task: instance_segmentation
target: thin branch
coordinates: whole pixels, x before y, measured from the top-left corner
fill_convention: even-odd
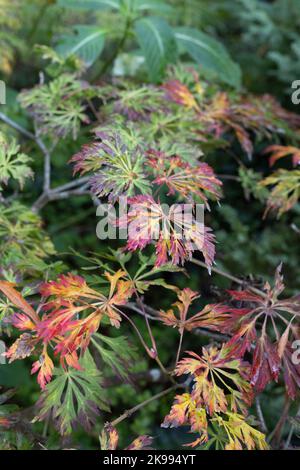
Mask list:
[[[51,152],[44,143],[40,136],[38,136],[37,132],[34,134],[27,130],[23,127],[17,123],[1,112],[0,113],[0,119],[8,125],[13,128],[19,132],[24,136],[29,139],[33,140],[41,150],[44,156],[44,185],[43,189],[44,193],[48,192],[50,188],[50,184],[51,168],[50,164],[51,158]]]
[[[109,423],[106,424],[106,426],[111,426],[115,427],[116,426],[121,422],[130,417],[130,416],[149,404],[150,403],[166,395],[173,390],[175,390],[181,386],[180,384],[176,384],[161,392],[144,401],[130,409],[125,411],[124,413],[114,420]]]
[[[245,286],[246,282],[236,277],[217,268],[213,267],[211,267],[211,271],[224,277],[242,286]],[[248,284],[247,288],[252,292],[260,296],[267,298],[267,295],[261,290],[254,287]],[[194,258],[193,257],[190,261],[195,264],[204,268],[207,269],[207,265],[205,263]]]
[[[5,115],[4,113],[0,112],[0,119],[8,125],[16,130],[26,137],[35,141],[36,141],[36,136],[32,133],[28,131],[20,125]]]
[[[223,174],[217,174],[216,176],[221,179],[223,180],[227,180],[238,181],[239,183],[240,179],[238,176]]]
[[[261,431],[266,434],[268,431],[264,417],[261,406],[260,400],[258,396],[255,399],[256,408],[257,414],[260,424]]]
[[[221,342],[228,341],[230,338],[231,337],[222,333],[214,332],[207,330],[203,328],[197,328],[191,331],[194,334],[198,336],[202,336],[211,338],[217,341],[223,341]]]
[[[209,330],[204,328],[197,328],[190,331],[193,335],[199,336],[208,337],[217,341],[222,341],[222,342],[230,340],[230,336],[223,333],[215,332]],[[158,318],[159,312],[151,307],[145,304],[143,304],[146,312],[151,310],[152,314],[146,313],[148,320],[160,322],[162,321]],[[135,312],[144,317],[143,311],[133,302],[128,302],[125,307]]]
[[[157,348],[154,336],[153,335],[152,331],[147,314],[146,313],[142,299],[141,300],[139,293],[138,295],[137,289],[135,289],[135,293],[137,300],[137,301],[140,306],[143,313],[147,328],[148,332],[151,341],[153,352],[154,350],[157,354]]]
[[[143,311],[134,303],[132,302],[128,302],[125,307],[130,309],[131,310],[139,314],[144,317],[145,317],[145,315]],[[156,317],[152,315],[146,313],[147,318],[150,320],[156,321],[160,321],[160,320],[156,315]],[[147,310],[147,306],[145,306],[145,310]]]
[[[36,135],[36,143],[38,144],[44,155],[44,180],[43,189],[44,193],[46,193],[50,190],[51,176],[51,152],[46,146],[41,138]]]
[[[294,424],[292,424],[289,432],[288,436],[284,445],[284,449],[288,449],[295,430],[295,428]],[[295,416],[295,418],[299,417],[300,415],[300,406]]]
[[[90,177],[83,177],[53,189],[51,189],[51,154],[57,142],[55,142],[49,150],[40,136],[39,136],[37,131],[33,134],[1,112],[0,113],[0,120],[1,120],[27,138],[34,141],[43,153],[44,157],[44,175],[43,192],[32,206],[32,211],[37,212],[41,209],[50,201],[60,200],[68,198],[72,196],[79,196],[89,194],[87,183]],[[78,188],[81,184],[82,186]]]
[[[178,363],[181,351],[183,338],[184,332],[184,328],[181,328],[180,333],[180,338],[177,351],[175,363],[175,368],[177,364]]]
[[[48,202],[53,201],[66,199],[73,196],[77,196],[90,195],[90,191],[88,190],[86,185],[84,185],[80,188],[78,188],[68,191],[61,191],[63,192],[55,191],[51,190],[47,192],[43,192],[40,197],[36,200],[34,204],[32,205],[31,210],[36,213],[40,211],[44,206],[48,204]]]
[[[60,192],[70,189],[74,188],[75,186],[79,186],[84,184],[88,182],[90,178],[91,177],[85,176],[87,177],[82,177],[65,184],[62,185],[55,188],[51,188],[53,189],[51,190],[53,193]]]
[[[86,194],[90,195],[90,191],[89,191],[87,186],[85,185],[80,188],[75,189],[67,191],[53,193],[55,192],[51,191],[49,193],[49,201],[66,199],[72,196],[77,196],[86,195]]]

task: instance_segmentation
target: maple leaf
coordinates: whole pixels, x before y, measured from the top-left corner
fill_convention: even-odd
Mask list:
[[[219,426],[224,428],[228,437],[229,441],[227,445],[225,446],[225,450],[244,450],[242,449],[252,450],[256,449],[261,450],[267,450],[269,447],[265,440],[265,435],[251,426],[247,422],[243,416],[236,413],[227,412],[224,416],[216,416],[211,420],[219,425]]]
[[[162,152],[151,149],[147,152],[148,156],[148,164],[155,172],[156,177],[153,184],[162,185],[166,184],[169,190],[168,196],[177,193],[186,198],[190,198],[197,195],[205,204],[209,208],[207,196],[219,200],[221,193],[220,189],[222,182],[216,177],[212,168],[206,163],[198,162],[193,166],[186,162],[184,162],[180,156],[169,156]]]
[[[105,131],[97,132],[97,138],[101,141],[93,143],[91,146],[84,146],[82,151],[73,156],[70,161],[75,164],[74,173],[78,172],[82,174],[92,171],[95,173],[90,179],[89,184],[92,192],[98,197],[108,196],[109,202],[115,203],[120,196],[124,195],[128,196],[132,196],[139,192],[146,194],[150,192],[150,184],[144,173],[144,167],[145,159],[139,147],[129,131],[122,129],[118,131],[108,129]]]
[[[103,363],[107,365],[114,376],[116,374],[125,381],[129,382],[131,368],[133,364],[135,364],[137,357],[136,350],[124,336],[113,337],[109,337],[99,333],[94,333],[91,338],[91,341],[93,345],[97,350],[101,357]]]
[[[253,152],[252,134],[269,138],[271,137],[272,133],[279,132],[280,126],[285,124],[287,120],[294,126],[298,126],[299,118],[291,113],[286,112],[279,104],[266,95],[258,99],[255,97],[247,97],[247,101],[244,97],[237,99],[231,99],[225,92],[219,92],[214,95],[212,99],[203,106],[197,113],[198,118],[204,126],[204,130],[200,131],[205,139],[208,132],[214,132],[216,138],[220,138],[231,130],[250,159]]]
[[[166,99],[189,108],[193,108],[198,109],[198,105],[193,95],[189,90],[186,85],[185,85],[178,80],[170,80],[162,85],[162,89],[165,90]]]
[[[31,355],[35,349],[38,339],[28,333],[23,333],[13,344],[4,355],[9,359],[9,364],[17,359],[23,359]]]
[[[233,130],[241,146],[245,151],[249,158],[251,158],[253,151],[253,147],[249,133],[246,129],[256,127],[255,119],[251,120],[249,114],[247,117],[243,116],[242,108],[235,105],[231,104],[228,96],[225,92],[220,92],[215,95],[207,107],[207,108],[199,112],[199,119],[207,124],[207,128],[206,131],[213,131],[218,139],[229,130]]]
[[[199,406],[189,393],[175,396],[174,402],[169,413],[165,418],[161,426],[166,427],[190,426],[190,432],[200,434],[197,438],[189,444],[184,445],[194,447],[201,445],[204,448],[209,448],[214,441],[219,444],[221,449],[230,450],[254,449],[265,450],[269,448],[265,440],[265,435],[248,424],[245,417],[240,414],[227,411],[222,414],[215,412],[210,416],[204,407]],[[220,428],[224,430],[224,435],[220,438]],[[214,433],[217,427],[217,434]]]
[[[31,373],[32,374],[36,373],[38,370],[38,382],[41,388],[41,389],[45,389],[46,385],[46,384],[50,382],[52,377],[54,366],[53,362],[49,356],[47,352],[47,348],[45,346],[43,350],[43,351],[39,358],[39,360],[35,362],[32,366]]]
[[[281,265],[276,270],[274,286],[273,288],[266,282],[264,292],[255,294],[247,290],[229,292],[234,302],[242,302],[242,308],[227,308],[228,315],[225,315],[222,331],[233,334],[227,345],[235,354],[242,356],[247,352],[253,352],[253,357],[251,373],[251,383],[257,391],[262,391],[269,382],[273,380],[277,381],[282,367],[288,393],[291,398],[295,398],[295,384],[299,385],[300,373],[300,366],[291,364],[290,353],[292,341],[299,338],[299,328],[295,322],[300,314],[300,295],[282,300],[280,297],[284,289],[283,278],[281,274]]]
[[[186,206],[178,204],[171,207],[166,214],[163,206],[155,201],[152,196],[141,195],[129,199],[130,207],[128,214],[124,217],[120,217],[116,224],[121,228],[126,228],[128,225],[128,241],[126,246],[126,250],[133,251],[144,248],[155,240],[156,254],[157,255],[155,265],[157,267],[167,263],[170,256],[171,262],[176,265],[190,259],[195,250],[201,251],[209,270],[213,262],[215,253],[214,240],[214,236],[209,228],[195,219],[192,211],[188,212]]]
[[[160,310],[160,319],[165,325],[175,327],[179,329],[179,331],[184,330],[190,331],[196,328],[208,328],[211,330],[218,330],[223,323],[225,319],[223,314],[227,312],[228,308],[221,304],[208,304],[199,312],[187,318],[188,311],[193,301],[199,297],[198,293],[188,288],[185,288],[178,293],[178,300],[172,305],[174,309],[170,309],[166,311]],[[175,307],[179,315],[179,319],[174,312]]]
[[[4,135],[0,131],[0,193],[1,191],[1,183],[7,185],[10,179],[14,179],[17,180],[21,188],[22,189],[27,178],[32,178],[33,174],[32,170],[28,167],[28,163],[33,160],[23,153],[20,153],[20,147],[13,138],[9,144],[6,140]]]
[[[267,201],[267,206],[264,216],[270,211],[278,212],[278,216],[280,216],[291,209],[298,201],[300,197],[300,170],[295,170],[291,171],[280,169],[262,180],[259,184],[263,187],[270,187],[271,191]]]
[[[83,295],[87,296],[87,293],[93,293],[93,291],[89,289],[86,283],[85,279],[79,276],[69,273],[66,275],[60,275],[58,281],[50,281],[41,285],[40,288],[40,292],[42,296],[47,297],[54,295],[60,298],[65,299],[76,299]]]
[[[82,123],[89,123],[89,119],[85,111],[86,106],[83,103],[87,93],[92,97],[94,93],[93,89],[88,83],[78,79],[75,74],[63,73],[46,84],[41,84],[37,85],[31,89],[23,91],[19,96],[22,107],[26,108],[33,117],[37,123],[40,133],[63,138],[70,134],[76,139]]]
[[[27,357],[42,348],[42,352],[32,368],[32,374],[38,371],[38,382],[43,390],[50,381],[54,366],[53,362],[48,353],[49,345],[54,350],[54,354],[59,356],[61,364],[64,368],[68,366],[80,370],[80,366],[78,358],[78,352],[84,353],[89,345],[92,335],[98,330],[102,317],[106,315],[112,325],[119,328],[121,319],[118,307],[125,304],[134,291],[131,282],[122,279],[126,273],[120,270],[113,274],[104,273],[110,285],[108,296],[89,287],[83,278],[72,274],[62,275],[55,281],[50,281],[42,285],[40,289],[42,295],[47,301],[41,305],[42,314],[41,319],[32,308],[12,286],[4,281],[0,285],[0,290],[5,293],[15,305],[22,309],[24,313],[15,313],[12,317],[12,324],[21,331],[25,331],[5,353],[10,362]],[[87,316],[82,316],[87,312]]]
[[[101,435],[100,436],[100,444],[101,450],[116,450],[118,445],[119,437],[118,433],[116,429],[116,428],[109,424],[105,426],[105,427],[102,431]]]
[[[169,309],[167,312],[160,310],[160,317],[164,324],[168,326],[176,327],[180,330],[185,329],[186,325],[187,314],[190,306],[193,301],[200,296],[197,293],[188,288],[184,288],[183,290],[178,293],[178,300],[172,305],[177,309],[179,314],[179,318],[177,318],[175,314],[173,309]]]
[[[175,374],[179,376],[184,374],[188,374],[192,375],[194,384],[191,396],[196,401],[197,407],[204,407],[210,415],[216,412],[225,412],[229,408],[233,411],[239,410],[246,412],[245,405],[249,406],[253,398],[252,388],[248,382],[249,378],[250,369],[249,365],[238,358],[228,354],[228,350],[223,345],[220,350],[212,346],[207,348],[202,347],[202,355],[200,356],[193,352],[187,352],[190,356],[179,361],[175,370]],[[216,384],[221,382],[222,386]]]
[[[296,147],[290,146],[275,145],[271,145],[264,150],[264,153],[271,153],[271,156],[269,162],[270,162],[270,166],[273,166],[275,162],[282,158],[290,155],[292,156],[292,160],[293,166],[296,166],[300,164],[300,149]]]
[[[168,427],[176,427],[190,425],[191,431],[199,434],[201,436],[188,445],[195,446],[203,443],[208,440],[208,431],[207,433],[208,423],[205,408],[203,407],[197,407],[197,403],[188,392],[183,394],[175,396],[174,403],[171,408],[170,413],[165,417],[161,426],[165,428]]]
[[[100,442],[101,450],[117,450],[118,443],[119,437],[118,433],[115,427],[110,424],[106,424],[104,429],[102,431],[100,438]],[[142,435],[137,438],[127,447],[123,450],[135,451],[140,450],[152,450],[150,446],[153,440],[152,436]]]
[[[14,288],[15,284],[7,281],[0,281],[0,291],[2,291],[5,296],[16,306],[20,309],[31,319],[36,322],[38,319],[38,317],[35,311],[19,292]]]
[[[96,366],[92,356],[88,349],[80,360],[80,369],[78,370],[73,368],[68,370],[61,368],[54,369],[54,377],[51,382],[46,385],[38,401],[37,406],[39,410],[34,422],[43,420],[47,417],[51,417],[57,425],[61,434],[70,434],[72,430],[73,425],[79,422],[86,430],[90,430],[92,425],[99,414],[99,410],[109,411],[103,388],[103,378]]]
[[[133,451],[144,450],[153,450],[151,446],[153,439],[153,438],[147,435],[142,435],[135,439],[134,440],[125,450]]]

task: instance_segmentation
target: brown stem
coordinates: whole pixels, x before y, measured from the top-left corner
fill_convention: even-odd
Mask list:
[[[125,411],[124,413],[114,420],[109,423],[106,424],[106,426],[112,426],[114,427],[118,425],[118,424],[126,419],[136,412],[143,408],[143,407],[156,400],[166,395],[173,390],[174,390],[180,387],[180,384],[176,384],[161,392],[144,401],[130,409]]]
[[[242,286],[245,286],[245,281],[242,280],[236,277],[217,268],[213,267],[211,267],[211,271],[224,277]],[[248,288],[248,290],[260,296],[267,298],[267,295],[262,290],[255,288],[250,285],[246,287]],[[207,269],[207,265],[205,263],[194,258],[193,257],[190,261],[194,264],[195,264],[204,268]]]
[[[260,424],[260,428],[262,432],[266,434],[268,431],[264,417],[261,406],[259,397],[257,396],[255,400],[257,414]]]
[[[177,364],[178,363],[181,351],[182,344],[184,332],[184,328],[181,328],[180,333],[180,337],[177,353],[176,355],[175,368]]]
[[[137,289],[135,289],[135,293],[137,298],[137,300],[140,306],[144,316],[147,328],[150,338],[152,346],[152,348],[155,352],[157,355],[157,348],[156,344],[152,331],[149,321],[148,317],[145,311],[144,305],[137,291]]]

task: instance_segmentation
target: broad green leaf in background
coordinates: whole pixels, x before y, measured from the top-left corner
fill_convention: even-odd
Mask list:
[[[108,8],[119,9],[121,4],[120,0],[58,0],[57,3],[60,6],[75,9],[97,10],[99,9],[100,10],[104,8]]]
[[[240,67],[234,62],[232,60],[227,51],[221,43],[204,33],[192,28],[181,27],[175,29],[175,36],[179,47],[189,54],[193,59],[205,69],[215,72],[223,81],[236,87],[240,87],[241,77]]]
[[[173,7],[165,2],[160,0],[132,0],[135,1],[135,9],[139,11],[153,11],[163,13],[170,13],[173,11]]]
[[[72,430],[73,423],[80,422],[85,428],[89,428],[98,409],[108,411],[109,407],[103,397],[104,391],[102,387],[102,376],[95,363],[88,349],[80,361],[82,370],[71,368],[67,370],[60,368],[55,369],[54,377],[43,392],[39,401],[40,410],[34,421],[41,421],[47,416],[51,415],[53,419],[57,421],[62,434],[69,434]]]
[[[135,24],[135,31],[137,38],[139,44],[145,57],[150,79],[157,82],[163,76],[165,68],[167,64],[175,61],[177,51],[175,38],[172,30],[164,19],[156,17],[147,17],[138,20]]]
[[[74,27],[74,33],[63,37],[55,50],[65,58],[69,57],[72,55],[76,55],[84,61],[87,66],[92,65],[102,52],[104,45],[105,38],[104,40],[105,31],[95,26],[83,25],[78,25]]]

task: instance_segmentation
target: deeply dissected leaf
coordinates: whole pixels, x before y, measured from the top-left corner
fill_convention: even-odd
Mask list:
[[[117,450],[118,443],[119,437],[117,430],[110,424],[105,426],[105,427],[102,431],[100,438],[100,442],[101,450]],[[142,435],[137,438],[127,447],[124,449],[127,450],[133,451],[140,450],[151,450],[150,446],[153,440],[152,436]]]
[[[75,75],[64,73],[47,84],[38,85],[30,90],[24,91],[18,96],[22,106],[28,110],[30,114],[34,117],[39,127],[40,133],[54,135],[59,138],[71,134],[75,139],[77,135],[82,122],[88,123],[88,118],[85,112],[85,106],[82,102],[83,95],[89,94],[93,95],[93,90],[86,82],[79,80]]]
[[[38,319],[36,312],[34,310],[22,296],[14,287],[14,284],[11,283],[6,281],[0,281],[0,290],[12,303],[13,304],[24,312],[30,318],[35,321]]]
[[[137,357],[135,349],[130,345],[126,337],[122,336],[114,337],[109,337],[105,335],[99,333],[95,333],[91,338],[91,342],[99,353],[104,363],[108,365],[111,370],[114,371],[125,380],[128,380],[130,372],[130,366],[132,366],[133,362]]]
[[[176,103],[184,106],[190,108],[199,109],[199,106],[195,98],[186,85],[182,83],[178,80],[170,80],[161,86],[166,91],[166,98]]]
[[[184,394],[175,396],[174,404],[172,406],[169,414],[165,418],[161,426],[164,427],[175,427],[189,425],[191,426],[191,431],[200,434],[200,437],[190,445],[195,446],[199,444],[202,444],[208,440],[208,434],[207,432],[208,422],[206,413],[205,408],[201,407],[198,408],[196,402],[188,392]]]
[[[227,312],[228,308],[220,304],[208,304],[199,312],[187,318],[188,311],[192,302],[199,297],[198,293],[188,288],[185,288],[178,293],[178,300],[171,306],[175,307],[166,311],[160,310],[160,319],[165,325],[175,327],[179,329],[179,331],[185,330],[190,331],[196,328],[208,328],[211,330],[217,330],[224,321],[223,314]]]
[[[84,353],[89,345],[92,336],[98,329],[103,316],[107,316],[111,324],[116,327],[120,326],[121,316],[118,307],[125,304],[133,292],[131,283],[122,279],[124,274],[120,269],[116,274],[105,273],[110,285],[109,292],[107,296],[89,287],[83,278],[73,275],[62,276],[56,281],[51,281],[41,286],[40,290],[44,298],[52,298],[42,306],[43,314],[40,319],[36,314],[30,322],[27,315],[15,314],[12,318],[13,325],[21,331],[26,331],[5,353],[11,362],[28,356],[37,352],[43,347],[38,361],[33,364],[32,373],[38,372],[38,382],[43,390],[51,379],[54,366],[48,350],[49,346],[54,349],[54,354],[59,356],[62,367],[70,366],[80,371],[81,367],[78,358],[78,352]],[[87,316],[83,316],[84,312],[87,312]]]
[[[100,410],[108,411],[109,409],[106,400],[105,393],[102,387],[102,376],[97,368],[91,355],[87,349],[80,362],[80,370],[72,369],[55,369],[53,380],[47,386],[40,397],[38,405],[39,410],[35,420],[38,421],[42,420],[49,416],[56,422],[62,435],[71,433],[74,424],[79,423],[88,430],[98,415]]]
[[[279,216],[288,211],[297,203],[300,197],[300,170],[294,170],[290,171],[282,169],[275,172],[261,181],[260,184],[263,187],[269,187],[271,191],[267,201],[267,205],[266,212],[271,211],[277,212]]]
[[[125,195],[129,196],[134,195],[136,191],[147,193],[150,189],[150,183],[145,179],[144,168],[144,160],[140,148],[136,144],[130,133],[125,130],[119,135],[116,131],[111,130],[107,132],[97,132],[97,136],[99,140],[90,146],[83,147],[82,151],[72,157],[71,161],[75,163],[74,172],[79,172],[83,174],[92,170],[96,174],[90,178],[91,191],[99,197],[109,195],[109,202],[115,202],[120,196]]]
[[[193,197],[197,197],[209,207],[207,200],[208,197],[218,200],[221,196],[220,188],[223,184],[215,175],[211,167],[206,163],[198,162],[193,166],[183,161],[180,156],[168,156],[162,152],[159,152],[152,149],[148,151],[148,164],[153,168],[156,177],[153,183],[160,186],[164,184],[168,187],[169,191],[168,196],[177,193],[191,201]]]
[[[193,252],[197,250],[201,251],[209,270],[213,262],[215,253],[214,242],[214,236],[211,232],[210,228],[204,226],[202,222],[197,221],[190,206],[190,211],[186,211],[187,207],[183,204],[177,204],[168,209],[168,213],[166,214],[163,207],[150,196],[141,195],[129,199],[130,209],[127,217],[121,217],[118,221],[119,228],[126,228],[128,223],[128,240],[126,248],[130,251],[134,251],[143,248],[154,241],[156,248],[156,266],[160,266],[167,263],[170,256],[172,263],[176,265],[190,259]]]
[[[11,178],[17,181],[22,189],[26,180],[33,177],[33,173],[28,164],[32,159],[25,154],[20,152],[20,147],[14,139],[9,142],[5,139],[4,135],[0,131],[0,185],[2,184],[7,185]],[[1,185],[0,190],[1,192]]]
[[[253,394],[250,384],[248,383],[250,370],[249,364],[243,362],[233,355],[230,355],[224,346],[219,352],[217,348],[211,347],[207,349],[203,348],[201,356],[189,351],[190,357],[182,359],[177,365],[175,372],[178,376],[185,374],[192,374],[194,383],[191,398],[196,401],[197,407],[204,407],[211,416],[215,412],[224,412],[228,409],[235,412],[238,410],[246,411],[245,405],[250,405],[253,398]]]
[[[196,440],[187,445],[194,447],[199,445],[208,448],[215,442],[222,448],[226,450],[233,449],[267,449],[268,447],[265,441],[265,436],[248,424],[244,415],[246,410],[245,405],[249,406],[252,396],[251,387],[247,381],[247,377],[249,370],[248,366],[238,360],[228,357],[228,351],[222,348],[219,352],[213,347],[208,350],[204,349],[202,357],[190,352],[191,357],[183,360],[177,366],[177,374],[192,374],[195,384],[191,392],[176,396],[170,412],[165,418],[162,427],[174,427],[190,425],[190,431],[199,435]],[[215,434],[216,422],[220,430],[223,426],[225,431],[221,441],[219,436]],[[236,406],[238,402],[244,410],[244,414],[238,414]]]
[[[50,256],[55,254],[55,250],[53,245],[43,228],[42,224],[42,220],[39,215],[33,213],[30,209],[16,201],[8,206],[0,205],[0,238],[1,276],[9,280],[19,280],[25,276],[29,281],[38,277],[40,279],[42,273],[44,274],[47,270],[56,272],[55,265],[59,269],[59,263],[50,264]]]
[[[300,164],[300,149],[296,147],[292,146],[272,145],[264,149],[264,153],[270,153],[271,155],[269,160],[270,164],[270,166],[274,165],[275,162],[282,158],[286,157],[290,155],[292,158],[293,166],[296,166]]]
[[[299,331],[297,321],[300,314],[300,295],[285,299],[279,298],[284,289],[283,278],[279,267],[276,272],[274,287],[266,283],[264,292],[256,294],[248,290],[234,291],[229,291],[233,301],[239,303],[239,308],[227,306],[227,311],[224,315],[224,320],[220,331],[233,334],[227,346],[242,357],[247,352],[253,351],[253,357],[251,373],[251,383],[258,391],[262,391],[271,380],[278,380],[280,371],[283,370],[284,379],[289,396],[294,399],[300,384],[300,369],[298,364],[292,364],[292,358],[291,345],[293,341],[299,338]]]
[[[236,413],[227,412],[225,417],[217,416],[214,420],[218,425],[224,428],[229,439],[229,442],[225,445],[225,450],[244,450],[242,449],[252,450],[256,449],[261,450],[266,450],[269,448],[267,443],[266,443],[264,434],[257,430],[247,423],[243,416]]]

